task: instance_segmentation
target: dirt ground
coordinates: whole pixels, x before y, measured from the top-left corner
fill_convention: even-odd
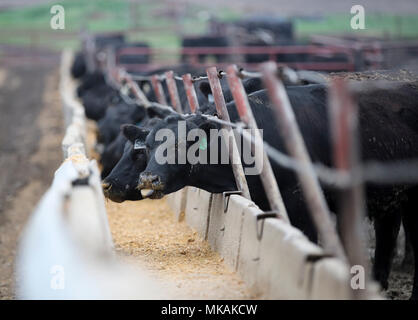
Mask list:
[[[163,198],[162,200],[145,200],[138,202],[129,201],[119,204],[110,201],[106,201],[108,216],[116,251],[123,260],[131,264],[143,267],[156,278],[172,299],[247,299],[252,298],[239,276],[227,267],[220,256],[211,249],[208,243],[204,240],[184,222],[177,222],[166,202]]]
[[[62,118],[58,93],[58,69],[52,64],[42,66],[25,66],[6,69],[0,69],[0,168],[2,178],[0,180],[0,299],[14,299],[13,282],[14,277],[13,272],[17,241],[27,219],[41,197],[51,183],[54,172],[62,160],[60,145],[63,133]]]

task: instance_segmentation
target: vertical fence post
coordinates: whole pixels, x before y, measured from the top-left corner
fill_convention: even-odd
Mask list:
[[[165,73],[166,79],[166,81],[169,93],[172,106],[177,112],[182,113],[183,113],[183,111],[180,100],[176,83],[176,81],[174,78],[174,72],[172,71],[168,71]]]
[[[96,68],[95,57],[94,58],[95,52],[95,43],[90,34],[86,33],[86,38],[85,42],[84,53],[86,57],[86,66],[89,73],[94,72]]]
[[[182,77],[184,84],[190,109],[192,113],[196,113],[197,110],[199,110],[199,103],[198,101],[196,92],[193,84],[191,74],[189,73],[182,76]]]
[[[224,137],[226,142],[229,147],[229,153],[231,164],[234,174],[237,186],[242,193],[243,196],[248,199],[251,199],[246,179],[242,165],[240,156],[234,135],[232,128],[229,126],[224,126],[228,133]],[[209,83],[213,94],[216,107],[217,111],[220,116],[222,120],[230,122],[230,120],[218,75],[216,67],[211,67],[206,70],[207,72]],[[232,139],[228,138],[231,137]]]
[[[358,142],[358,106],[353,102],[348,90],[346,82],[342,79],[334,79],[331,83],[331,89],[329,95],[329,108],[330,120],[335,167],[339,170],[346,170],[351,171],[350,176],[355,178],[355,174],[360,172],[360,152]],[[350,266],[357,265],[364,267],[366,278],[368,274],[368,263],[366,258],[365,239],[364,235],[365,231],[362,227],[364,216],[364,190],[361,182],[356,182],[339,193],[339,213],[338,217],[342,240]],[[354,290],[354,297],[361,298],[363,290]]]
[[[291,156],[301,162],[307,170],[307,172],[297,172],[298,177],[309,209],[325,251],[334,255],[345,261],[346,259],[342,246],[337,234],[336,229],[331,220],[330,213],[317,177],[315,173],[308,153],[301,134],[298,127],[294,114],[284,87],[282,83],[276,76],[277,68],[275,62],[267,62],[262,64],[262,71],[267,89],[276,114],[276,121],[279,126],[281,135],[284,139],[285,145]]]
[[[240,118],[249,128],[254,130],[254,136],[255,140],[254,144],[259,144],[263,145],[263,141],[258,130],[258,127],[251,109],[248,98],[241,80],[238,76],[238,69],[236,65],[230,65],[227,69],[227,78]],[[269,160],[264,148],[262,153],[256,152],[255,148],[253,149],[254,155],[259,158],[254,162],[258,163],[262,163],[262,170],[260,174],[260,177],[270,205],[271,210],[277,211],[279,216],[285,221],[289,222],[285,206],[276,180]]]
[[[105,76],[107,80],[111,83],[115,84],[116,81],[117,83],[117,76],[118,70],[117,72],[115,57],[115,53],[112,47],[108,46],[106,49],[106,57],[105,72]]]
[[[135,96],[146,108],[150,106],[151,104],[144,93],[140,88],[136,82],[132,80],[131,76],[123,72],[123,75],[119,78],[122,78],[120,80],[124,79],[127,83],[129,87],[130,87],[132,92]]]
[[[157,100],[160,104],[167,105],[168,105],[167,101],[166,100],[162,85],[159,78],[158,79],[158,75],[153,75],[151,78],[151,82],[156,96]]]

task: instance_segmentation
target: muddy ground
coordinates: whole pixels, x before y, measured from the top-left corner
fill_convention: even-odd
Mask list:
[[[58,70],[56,65],[33,65],[8,68],[0,68],[0,171],[1,175],[0,184],[0,299],[14,299],[13,281],[14,277],[13,272],[17,241],[27,219],[39,200],[51,183],[54,172],[62,160],[60,145],[63,134],[62,117],[58,92]]]

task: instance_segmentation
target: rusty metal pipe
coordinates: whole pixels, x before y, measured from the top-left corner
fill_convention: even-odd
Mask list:
[[[329,209],[315,172],[309,155],[296,121],[295,116],[285,89],[282,83],[276,76],[277,68],[275,63],[267,62],[262,65],[262,72],[264,76],[264,80],[276,115],[276,120],[279,127],[279,131],[291,156],[298,160],[305,165],[309,173],[296,172],[298,177],[309,209],[325,251],[345,261],[346,259],[341,243],[331,219]]]
[[[238,69],[236,65],[230,65],[227,69],[227,80],[233,96],[237,110],[241,119],[249,128],[254,129],[255,142],[253,143],[259,144],[263,142],[258,130],[258,126],[256,122],[249,103],[248,98],[241,80],[238,76]],[[263,157],[260,159],[256,160],[256,164],[262,162],[263,166],[260,175],[263,185],[265,191],[272,211],[277,211],[279,216],[285,221],[289,222],[289,220],[278,185],[276,180],[268,157],[264,149],[262,154],[255,152],[254,153],[256,157]]]
[[[230,141],[229,150],[229,155],[237,186],[242,193],[243,196],[248,199],[251,199],[248,186],[242,165],[241,159],[231,126],[223,126],[228,131],[228,135],[233,137],[233,139],[229,140],[229,137],[225,135],[225,140],[226,142]],[[218,76],[218,72],[216,67],[211,67],[206,70],[211,89],[213,94],[217,112],[223,121],[224,120],[230,122],[230,118],[227,110],[225,101],[220,82]]]
[[[190,73],[188,73],[182,76],[182,77],[186,92],[187,97],[191,112],[195,114],[198,109],[199,111],[199,103],[197,97],[197,96],[194,85],[193,86],[192,78]]]
[[[166,81],[169,93],[172,106],[177,112],[182,113],[183,113],[183,111],[178,92],[176,81],[174,78],[174,72],[172,71],[168,71],[165,73],[166,79]]]

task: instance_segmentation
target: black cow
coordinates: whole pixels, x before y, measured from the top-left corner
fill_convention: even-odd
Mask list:
[[[106,163],[103,165],[102,176],[105,177],[102,185],[105,196],[115,202],[122,202],[126,200],[142,200],[141,192],[136,189],[138,178],[138,172],[142,172],[145,169],[147,161],[147,153],[143,143],[150,129],[162,120],[157,117],[153,118],[148,118],[139,126],[126,124],[121,127],[121,132],[116,139],[103,154],[101,161]],[[105,170],[111,173],[104,176]]]
[[[73,63],[71,67],[71,74],[73,78],[78,79],[82,77],[86,74],[87,70],[86,62],[84,56],[82,52],[78,52],[75,57]]]
[[[107,107],[112,104],[115,104],[121,101],[121,98],[118,91],[111,86],[107,84],[104,75],[101,71],[95,71],[95,72],[86,74],[77,88],[77,94],[82,101],[85,110],[86,116],[90,119],[97,121],[105,116]]]
[[[229,42],[228,38],[222,36],[218,36],[204,35],[206,36],[188,37],[184,37],[182,40],[182,47],[185,48],[208,47],[229,47]],[[209,56],[214,56],[217,62],[222,62],[227,61],[228,57],[226,54],[218,54],[202,53],[197,55],[198,57],[198,61],[201,63],[205,62],[205,59]],[[188,62],[189,55],[183,54],[181,60],[184,62]]]
[[[102,178],[107,177],[106,184],[111,185],[118,179],[123,179],[122,171],[125,172],[124,166],[129,165],[129,160],[125,159],[121,164],[115,167],[122,155],[125,147],[126,139],[125,135],[121,132],[120,132],[117,138],[106,147],[101,155],[102,173]],[[206,81],[201,81],[199,84],[199,90],[197,92],[198,99],[200,104],[200,112],[209,114],[213,113],[214,108],[213,104],[208,103],[208,96],[212,94],[209,83]],[[171,110],[153,106],[146,109],[149,119],[156,118],[164,118],[170,115],[175,115],[176,113]],[[247,94],[260,90],[262,87],[262,81],[258,78],[252,78],[244,80],[243,84]],[[224,97],[226,102],[232,101],[233,97],[227,85],[225,77],[221,81],[221,82],[224,93]],[[186,98],[185,93],[179,90],[180,98],[184,107],[189,104],[184,101]],[[124,200],[124,194],[119,191],[117,196],[119,201]],[[151,127],[148,118],[140,126],[144,126]],[[112,190],[117,190],[117,188],[108,190],[107,195],[111,198],[112,196]],[[131,194],[136,190],[132,190],[126,189],[126,194]],[[113,126],[113,135],[114,137],[117,127],[117,126]],[[134,189],[135,187],[131,182],[130,184],[131,188]],[[136,123],[129,120],[124,123]],[[112,170],[112,174],[110,177],[109,174]],[[125,156],[129,159],[129,155]],[[130,166],[134,166],[132,162]],[[177,85],[180,89],[180,84]],[[113,173],[113,168],[115,168]]]
[[[125,43],[125,37],[123,33],[115,33],[111,34],[99,34],[94,36],[94,38],[95,46],[96,50],[100,50],[104,49],[109,46],[116,47],[121,45]]]
[[[110,144],[117,136],[120,130],[121,124],[133,124],[141,122],[145,118],[146,114],[145,108],[141,105],[134,104],[130,104],[123,101],[113,106],[109,106],[106,110],[106,113],[104,117],[98,121],[98,133],[97,142],[102,144],[106,146]]]
[[[100,158],[100,162],[102,166],[102,170],[101,175],[103,179],[107,177],[122,157],[127,139],[123,133],[123,130],[119,130],[120,124],[135,124],[140,127],[151,128],[155,124],[157,119],[163,118],[174,112],[171,108],[164,109],[157,107],[149,107],[145,110],[142,106],[136,106],[136,110],[132,111],[129,117],[121,121],[117,121],[118,124],[110,123],[108,130],[113,131],[112,134],[118,136],[105,146]],[[109,185],[114,182],[110,176],[108,180]],[[102,129],[103,131],[108,128],[103,123]],[[119,199],[123,199],[123,195],[119,194]],[[115,175],[119,175],[118,171]]]
[[[360,93],[357,97],[360,108],[359,116],[361,131],[362,156],[364,160],[377,160],[383,162],[418,157],[418,91],[415,84],[404,84],[392,90],[377,90]],[[204,129],[209,136],[209,129],[220,127],[198,115],[184,117],[171,116],[160,122],[147,134],[142,130],[137,132],[133,128],[130,135],[140,142],[145,137],[147,164],[145,169],[139,176],[138,189],[153,189],[149,197],[158,198],[187,186],[194,186],[215,193],[236,189],[234,178],[230,165],[224,164],[159,164],[155,156],[163,141],[156,141],[155,136],[159,129],[167,128],[176,134],[180,121],[185,121],[187,131],[196,128]],[[374,219],[376,234],[376,244],[374,274],[384,288],[387,288],[387,280],[401,217],[406,221],[407,231],[411,240],[415,257],[418,257],[418,217],[415,212],[418,207],[418,185],[400,185],[378,186],[367,183],[366,192],[367,206],[370,217]],[[331,154],[326,104],[326,87],[321,85],[311,85],[299,87],[288,87],[287,91],[308,150],[313,161],[331,166]],[[273,163],[273,168],[292,224],[304,231],[311,240],[316,241],[316,234],[309,216],[299,184],[294,173]],[[274,116],[266,92],[263,90],[249,95],[250,103],[259,127],[264,129],[264,139],[275,148],[285,152],[284,144],[273,123]],[[259,176],[247,176],[252,199],[261,209],[268,210],[268,205]],[[335,211],[335,191],[325,188],[326,196],[332,211]],[[418,298],[418,269],[416,264],[412,298]],[[232,120],[238,119],[234,103],[230,102],[228,108]],[[183,142],[176,139],[171,147],[177,151],[179,145]],[[214,140],[208,137],[207,149],[209,154]],[[194,142],[186,142],[188,148]],[[133,171],[125,168],[129,173]]]
[[[77,88],[77,96],[81,98],[85,93],[93,89],[94,88],[99,87],[106,84],[105,78],[103,72],[99,71],[96,71],[91,73],[87,73],[81,80],[80,84]]]
[[[145,53],[141,54],[127,54],[119,55],[119,58],[118,63],[122,64],[126,64],[127,71],[129,72],[129,64],[146,64],[150,62],[150,57],[149,53]],[[128,43],[122,44],[116,47],[116,51],[124,48],[137,48],[148,49],[150,48],[148,44],[144,42],[137,42],[133,43]]]

